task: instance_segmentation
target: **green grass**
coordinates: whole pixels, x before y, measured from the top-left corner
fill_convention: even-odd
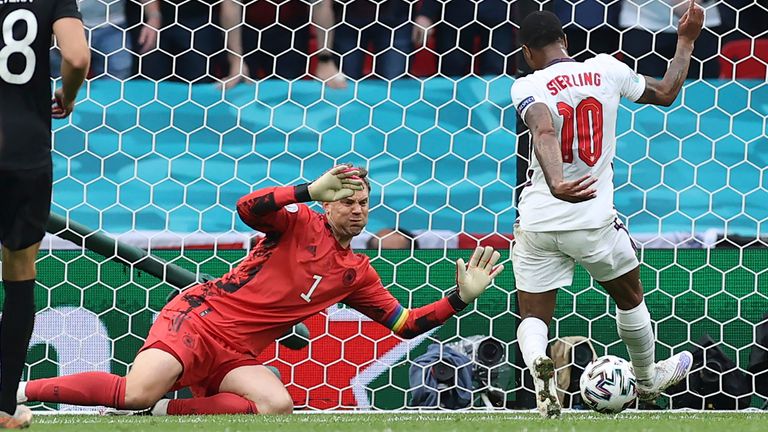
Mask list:
[[[545,420],[532,413],[472,413],[450,414],[386,413],[382,414],[322,414],[282,416],[200,416],[178,417],[115,417],[60,415],[39,415],[34,418],[33,431],[119,431],[130,432],[153,431],[186,432],[200,431],[243,432],[249,431],[316,432],[340,431],[345,432],[481,432],[537,431],[546,432],[716,432],[763,432],[768,430],[768,413],[627,413],[616,416],[605,416],[592,413],[581,413],[567,414],[560,420]]]

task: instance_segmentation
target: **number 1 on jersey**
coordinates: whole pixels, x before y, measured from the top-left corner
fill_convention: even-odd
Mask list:
[[[301,294],[301,298],[305,300],[307,302],[311,302],[311,296],[314,291],[317,287],[322,279],[322,276],[318,275],[312,275],[315,280],[314,282],[307,293],[303,293]]]
[[[576,125],[576,130],[578,137],[579,158],[587,165],[591,167],[597,163],[602,153],[603,116],[601,103],[593,97],[588,97],[580,102],[575,109],[564,102],[557,102],[558,113],[563,117],[563,123],[561,131],[561,146],[563,163],[573,163],[574,121]]]

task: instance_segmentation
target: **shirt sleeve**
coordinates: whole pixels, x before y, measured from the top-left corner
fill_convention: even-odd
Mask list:
[[[606,65],[606,70],[622,96],[634,102],[640,98],[646,89],[646,82],[645,77],[637,73],[626,64],[610,55],[602,54],[601,59]]]
[[[515,81],[511,90],[512,101],[521,119],[525,122],[525,114],[530,107],[537,103],[547,103],[547,97],[543,90],[534,84],[531,79],[521,78]]]
[[[63,18],[73,18],[82,19],[80,12],[78,7],[77,0],[58,0],[52,3],[55,4],[51,23]]]
[[[414,309],[405,308],[382,284],[380,279],[373,268],[369,266],[368,273],[364,285],[353,292],[345,299],[344,303],[390,329],[396,334],[404,338],[411,338],[430,330],[441,325],[451,317],[462,310],[467,306],[459,297],[456,292],[428,305]]]
[[[250,227],[263,233],[286,232],[298,219],[307,218],[312,211],[304,205],[297,205],[297,203],[311,201],[307,184],[296,186],[270,187],[253,192],[240,198],[237,205],[238,216]]]

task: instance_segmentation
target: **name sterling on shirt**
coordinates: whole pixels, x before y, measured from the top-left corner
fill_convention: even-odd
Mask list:
[[[558,92],[569,87],[594,86],[601,86],[601,77],[600,73],[592,72],[583,72],[575,75],[558,75],[547,83],[547,88],[552,96],[557,95]]]

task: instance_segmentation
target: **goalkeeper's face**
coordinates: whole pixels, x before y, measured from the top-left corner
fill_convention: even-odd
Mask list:
[[[361,233],[368,221],[369,203],[369,194],[367,188],[356,192],[353,196],[334,202],[324,203],[324,209],[330,224],[339,236],[346,237],[353,237]]]

